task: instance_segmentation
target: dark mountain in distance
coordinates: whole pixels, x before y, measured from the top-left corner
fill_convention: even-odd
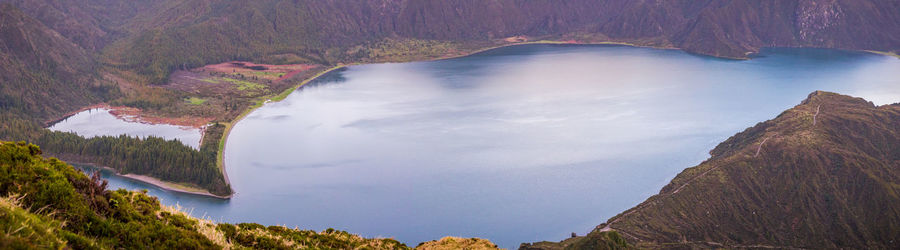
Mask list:
[[[610,219],[587,236],[556,243],[523,244],[522,249],[552,249],[578,245],[596,246],[592,240],[612,230],[637,247],[732,248],[861,248],[884,249],[896,247],[900,239],[900,129],[900,104],[877,107],[863,99],[824,92],[815,92],[799,105],[782,113],[776,118],[759,124],[733,136],[711,151],[711,158],[697,166],[684,170],[658,193],[637,206]]]
[[[478,1],[457,0],[439,1],[417,0],[315,1],[264,0],[258,1],[214,0],[165,0],[143,1],[107,0],[99,1],[7,0],[89,51],[104,51],[104,57],[117,66],[135,70],[148,77],[151,82],[162,82],[173,69],[219,62],[235,59],[264,60],[270,56],[289,54],[326,63],[367,61],[376,43],[400,43],[406,39],[452,42],[459,47],[484,47],[502,43],[506,37],[526,36],[531,39],[574,40],[578,42],[624,42],[638,45],[680,48],[693,53],[742,59],[764,47],[815,47],[860,50],[897,51],[900,47],[900,2],[883,0],[694,0],[672,1],[662,0]],[[428,47],[411,50],[445,49]]]
[[[372,0],[368,1],[206,0],[161,0],[139,1],[113,0],[0,0],[5,21],[0,34],[1,71],[5,83],[0,90],[0,106],[24,109],[42,122],[87,105],[118,96],[115,81],[100,81],[97,74],[116,70],[136,83],[166,83],[171,71],[237,59],[274,63],[312,63],[327,64],[384,61],[402,61],[433,57],[453,52],[459,53],[509,43],[508,38],[571,40],[578,42],[624,42],[638,45],[680,48],[690,52],[725,57],[743,58],[763,47],[816,47],[895,52],[900,50],[900,2],[880,0],[763,1],[751,0],[655,1],[605,0],[535,1],[478,1]]]

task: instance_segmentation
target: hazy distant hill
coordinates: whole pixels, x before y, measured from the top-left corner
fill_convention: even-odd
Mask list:
[[[798,106],[784,112],[775,119],[761,123],[733,136],[712,150],[712,157],[698,166],[686,169],[661,190],[659,194],[611,219],[586,237],[565,241],[590,246],[590,240],[610,229],[619,233],[630,243],[640,247],[721,247],[732,248],[755,247],[796,248],[894,248],[900,240],[900,105],[875,106],[865,100],[824,92],[815,92]],[[561,246],[543,243],[548,248]]]

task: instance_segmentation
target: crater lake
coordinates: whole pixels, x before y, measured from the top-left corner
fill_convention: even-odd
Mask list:
[[[351,66],[326,74],[289,95],[285,100],[264,105],[236,124],[228,138],[224,154],[227,172],[236,193],[230,201],[170,192],[110,175],[112,188],[147,189],[167,204],[179,204],[194,215],[226,222],[255,222],[322,231],[330,227],[372,237],[393,237],[412,246],[447,235],[486,238],[506,248],[517,248],[520,242],[566,239],[572,232],[583,235],[597,225],[657,193],[674,175],[707,159],[709,150],[730,136],[796,105],[816,89],[862,97],[881,105],[900,101],[900,60],[893,57],[837,50],[777,48],[765,49],[753,60],[729,60],[688,54],[681,51],[602,45],[525,45],[496,49],[465,57],[435,61]]]

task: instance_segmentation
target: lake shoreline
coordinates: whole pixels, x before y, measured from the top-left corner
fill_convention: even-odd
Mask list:
[[[154,125],[168,125],[201,129],[210,123],[209,118],[196,117],[192,117],[197,119],[192,120],[185,117],[179,118],[170,118],[154,116],[144,116],[141,109],[124,106],[113,106],[106,103],[96,103],[65,114],[56,119],[51,119],[45,122],[45,127],[51,127],[54,125],[82,112],[95,109],[105,109],[107,110],[118,119],[130,122]]]
[[[295,86],[291,87],[276,95],[265,96],[259,99],[256,104],[252,105],[231,122],[227,123],[224,131],[222,137],[219,142],[217,156],[217,165],[220,169],[223,175],[226,185],[231,185],[227,172],[224,160],[224,153],[227,142],[227,139],[234,125],[243,119],[255,110],[270,102],[277,102],[283,100],[292,93],[312,81],[330,72],[346,67],[346,65],[337,65],[320,72],[305,80]],[[234,192],[233,187],[231,192]]]
[[[149,189],[163,200],[193,207],[216,218],[255,218],[261,222],[323,228],[338,225],[369,235],[391,235],[410,243],[433,238],[439,230],[418,231],[375,225],[383,221],[426,221],[432,218],[459,218],[432,222],[441,231],[497,239],[498,244],[514,249],[519,242],[561,237],[592,228],[662,189],[680,170],[703,161],[714,146],[759,121],[776,115],[813,90],[832,90],[863,96],[852,89],[891,89],[890,69],[900,61],[869,54],[813,49],[764,49],[759,57],[740,61],[662,50],[613,45],[574,45],[562,44],[512,47],[451,60],[431,62],[362,64],[325,73],[326,66],[305,75],[309,83],[296,90],[280,89],[288,100],[263,106],[279,99],[250,98],[243,106],[262,105],[258,110],[234,110],[233,131],[236,139],[222,138],[225,126],[212,126],[205,143],[231,142],[230,162],[224,162],[239,179],[232,184],[238,194],[227,201],[158,190],[139,182],[108,175],[112,188]],[[430,208],[462,205],[485,211],[489,219],[510,222],[500,229],[464,210],[442,211]],[[543,221],[527,219],[535,213],[552,214],[557,208],[541,205],[540,199],[566,205],[568,213],[543,217]],[[482,209],[476,208],[493,200],[506,200],[510,207]],[[590,200],[560,194],[599,189]],[[870,85],[846,86],[846,79],[862,79]],[[613,183],[617,178],[632,178],[627,187]],[[882,75],[854,69],[888,69]],[[401,209],[394,206],[410,200],[418,201]],[[853,72],[865,72],[870,78],[857,78]],[[471,226],[486,233],[466,233]],[[622,172],[613,176],[601,174],[608,171]],[[301,79],[283,87],[301,84]],[[597,214],[576,213],[590,210]],[[737,88],[743,95],[733,96]],[[406,187],[430,187],[412,190]]]
[[[143,183],[148,184],[167,191],[202,196],[215,198],[228,200],[232,197],[234,193],[225,196],[213,194],[207,191],[197,188],[197,190],[189,190],[176,183],[166,181],[153,177],[144,175],[132,174],[121,174],[116,169],[91,163],[63,160],[68,163],[71,164],[83,165],[111,171],[116,176]]]
[[[231,185],[224,159],[224,153],[228,138],[234,125],[251,113],[265,104],[271,102],[279,102],[295,91],[307,84],[332,71],[351,66],[387,63],[398,63],[436,61],[455,59],[474,55],[493,50],[516,46],[537,45],[613,45],[643,48],[674,50],[684,51],[689,54],[696,54],[671,45],[643,45],[620,41],[600,41],[594,42],[571,40],[564,41],[552,40],[538,40],[536,41],[529,41],[515,42],[489,46],[456,54],[451,52],[442,56],[430,58],[418,58],[409,60],[339,64],[324,70],[304,80],[300,83],[277,94],[258,98],[255,104],[251,105],[232,121],[225,123],[226,127],[218,146],[217,159],[217,165],[222,173],[226,184]],[[220,196],[209,193],[203,193],[180,189],[171,184],[167,185],[164,181],[157,180],[161,183],[156,183],[152,180],[129,178],[150,184],[170,191],[201,195],[227,199],[232,196]],[[132,109],[128,107],[113,107],[105,103],[99,103],[84,107],[76,111],[70,112],[58,119],[50,120],[45,123],[50,125],[66,119],[73,115],[86,110],[97,108],[106,108],[110,109],[121,108]],[[142,123],[178,125],[175,123],[165,122],[171,120],[159,119],[152,121],[144,121],[140,115],[137,119]],[[892,53],[868,50],[846,50],[896,57],[898,56]],[[736,60],[751,60],[753,57],[739,58],[697,54],[695,55]],[[206,132],[205,126],[191,126],[201,129],[201,145]],[[128,178],[129,176],[119,175]]]
[[[217,165],[221,168],[226,184],[230,185],[230,181],[227,174],[227,168],[224,162],[224,152],[228,137],[234,125],[239,122],[255,110],[270,102],[279,102],[295,91],[301,88],[308,83],[326,74],[339,69],[351,66],[387,63],[397,63],[420,62],[437,61],[455,59],[474,55],[493,50],[516,46],[537,45],[614,45],[641,48],[672,50],[678,50],[690,54],[696,54],[674,46],[664,46],[642,45],[620,41],[609,41],[587,42],[572,40],[565,41],[551,40],[539,40],[535,41],[530,41],[516,42],[492,46],[474,50],[456,55],[448,55],[430,59],[422,58],[410,60],[390,62],[378,62],[339,64],[316,74],[309,78],[304,80],[299,84],[280,93],[271,98],[267,97],[261,97],[266,100],[251,106],[235,119],[227,124],[220,141],[219,149],[217,155]],[[697,55],[734,60],[752,60],[751,54],[741,58],[698,54]],[[887,56],[897,55],[884,52],[869,50],[849,50]]]

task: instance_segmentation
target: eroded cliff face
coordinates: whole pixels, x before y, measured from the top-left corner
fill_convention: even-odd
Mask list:
[[[841,18],[845,17],[839,4],[835,1],[801,1],[797,9],[795,25],[798,29],[798,36],[801,41],[816,43],[824,43],[826,38],[820,37],[827,28],[838,25]]]

